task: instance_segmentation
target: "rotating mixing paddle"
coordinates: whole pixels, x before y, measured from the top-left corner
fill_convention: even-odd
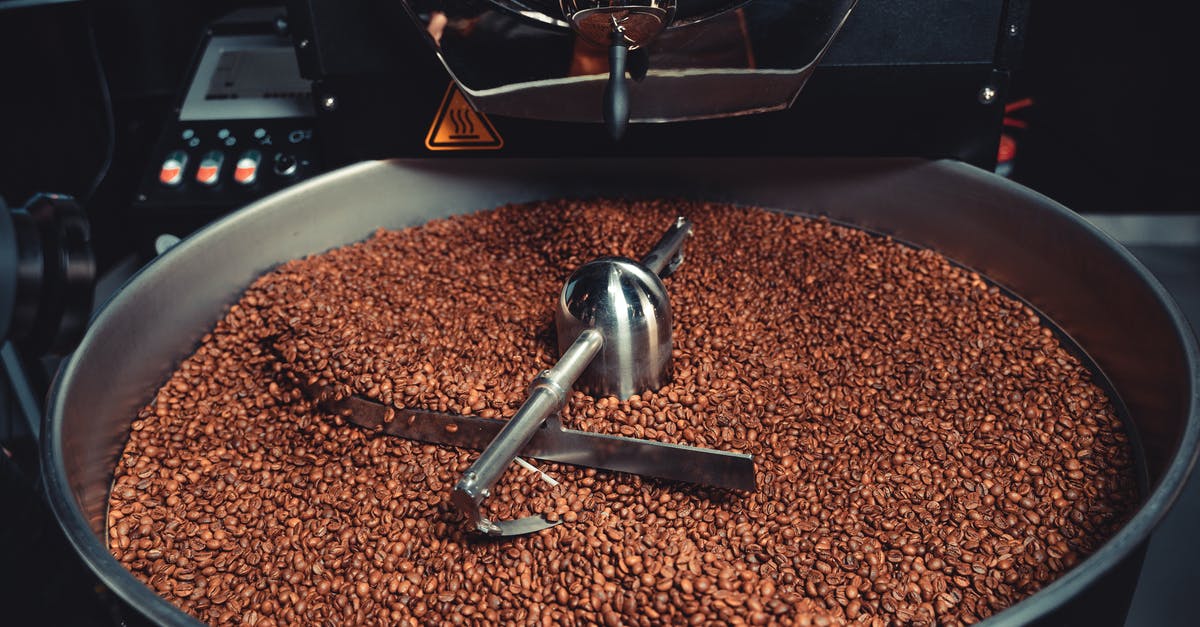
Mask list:
[[[691,222],[680,216],[641,262],[619,257],[600,258],[582,265],[569,277],[558,299],[556,325],[561,358],[533,381],[528,398],[511,419],[503,421],[417,410],[399,410],[355,395],[330,403],[348,421],[393,435],[425,442],[484,449],[453,488],[452,501],[481,534],[502,537],[531,533],[556,525],[537,515],[510,521],[491,521],[482,515],[481,505],[501,476],[519,455],[543,460],[752,492],[755,488],[753,459],[751,455],[565,429],[557,416],[576,382],[589,394],[616,396],[624,400],[638,393],[656,390],[668,382],[672,344],[670,304],[661,278],[673,273],[683,261],[682,248],[691,233]]]

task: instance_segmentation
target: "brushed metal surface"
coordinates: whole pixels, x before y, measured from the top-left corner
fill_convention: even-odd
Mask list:
[[[756,486],[753,458],[747,454],[588,432],[563,428],[558,420],[548,420],[532,436],[518,455],[546,461],[582,466],[734,490],[754,490]],[[508,421],[428,411],[394,409],[372,400],[351,396],[331,403],[329,408],[348,422],[394,436],[424,442],[479,450],[488,447]]]

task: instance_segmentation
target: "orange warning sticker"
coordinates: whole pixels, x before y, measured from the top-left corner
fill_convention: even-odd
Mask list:
[[[451,150],[495,150],[503,147],[504,141],[485,115],[474,110],[452,80],[426,137],[425,144],[430,151]]]

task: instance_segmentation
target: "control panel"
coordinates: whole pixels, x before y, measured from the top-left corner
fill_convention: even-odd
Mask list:
[[[281,9],[242,10],[212,25],[196,57],[189,81],[178,102],[176,113],[163,129],[141,179],[132,208],[142,227],[181,235],[228,212],[324,171],[313,130],[315,119],[311,82],[302,77]]]
[[[289,119],[196,121],[175,123],[161,140],[139,189],[137,204],[168,210],[172,208],[204,210],[232,209],[321,172],[319,153],[314,144],[312,119]]]

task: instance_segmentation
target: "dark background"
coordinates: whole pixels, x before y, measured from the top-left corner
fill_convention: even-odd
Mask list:
[[[1200,118],[1197,114],[1196,61],[1200,59],[1191,43],[1195,35],[1189,32],[1190,3],[1099,2],[1033,2],[1023,59],[1014,79],[1014,96],[1033,96],[1036,104],[1023,116],[1031,125],[1021,139],[1014,178],[1081,212],[1195,212],[1200,210],[1200,195],[1195,184],[1199,163]]]

